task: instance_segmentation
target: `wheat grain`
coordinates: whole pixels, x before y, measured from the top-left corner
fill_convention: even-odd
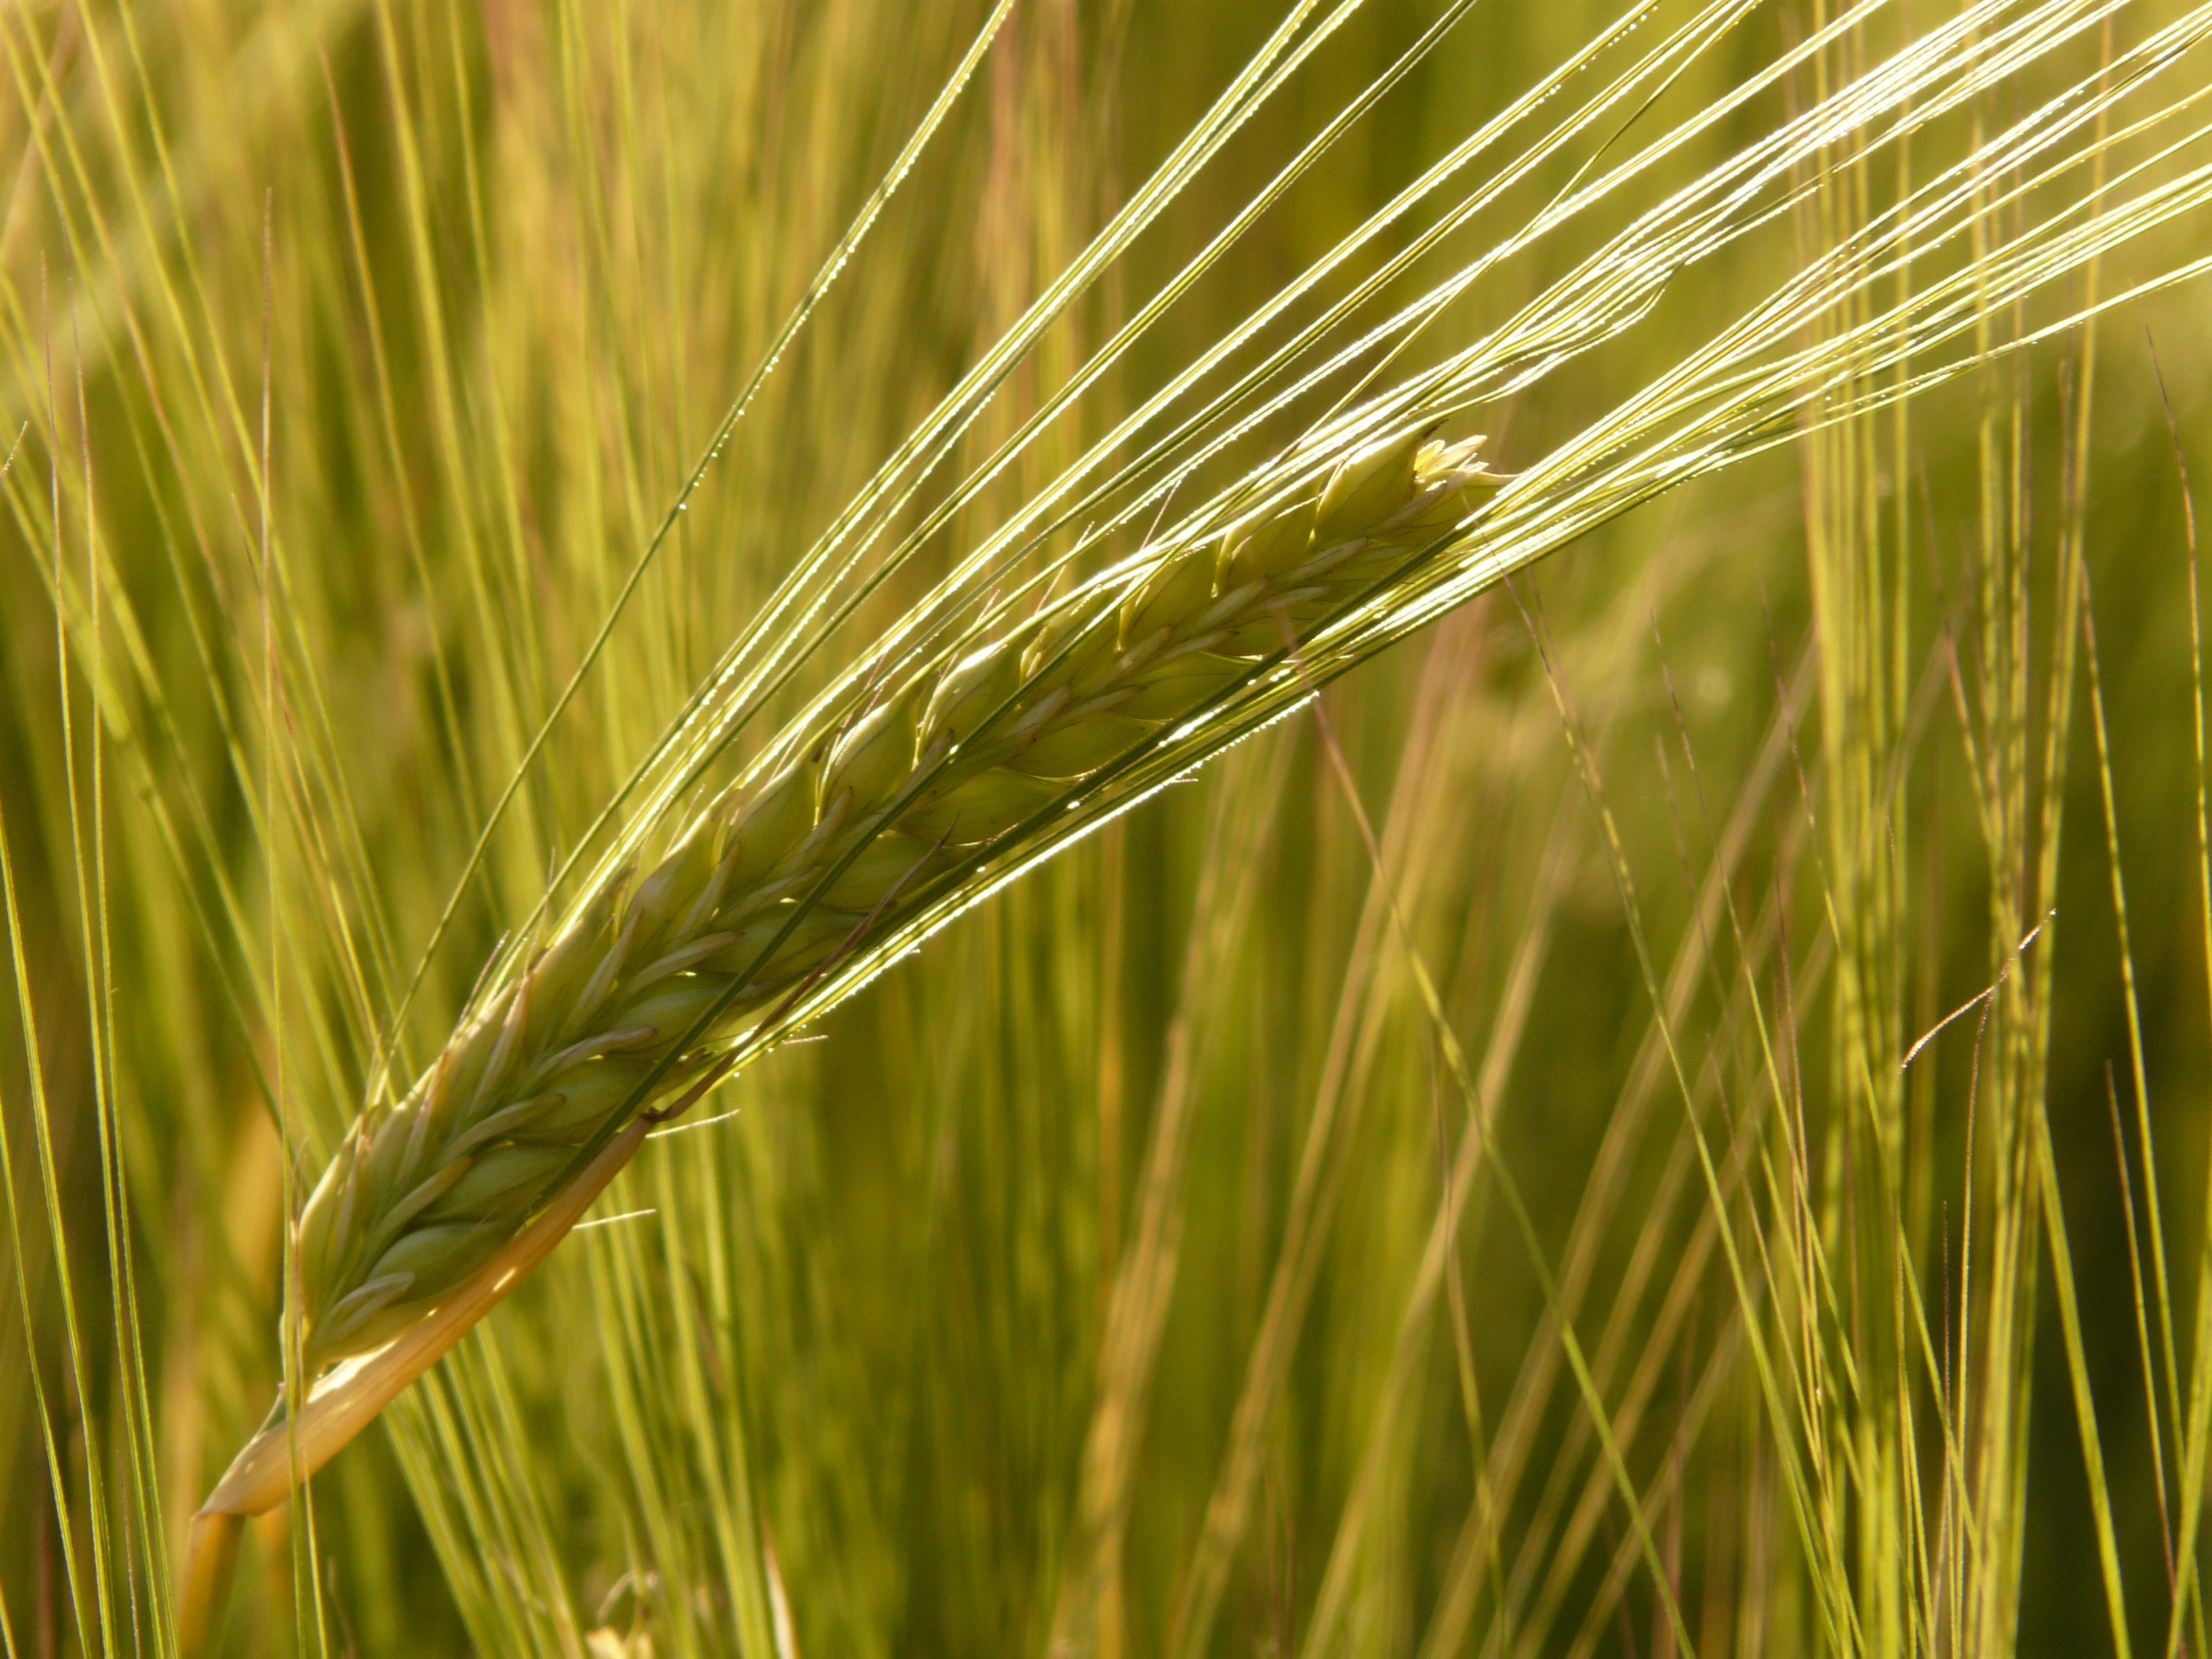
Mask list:
[[[1448,447],[1415,431],[1376,444],[1341,463],[1318,493],[1265,510],[1202,540],[1161,550],[1132,580],[1079,594],[876,702],[763,785],[717,799],[641,881],[610,883],[530,967],[465,1024],[405,1101],[358,1119],[313,1193],[300,1229],[301,1336],[310,1373],[387,1342],[480,1269],[613,1129],[702,1079],[745,1018],[805,983],[900,898],[957,867],[1168,725],[1188,715],[1350,599],[1384,581],[1460,521],[1503,479],[1474,461],[1479,439]]]

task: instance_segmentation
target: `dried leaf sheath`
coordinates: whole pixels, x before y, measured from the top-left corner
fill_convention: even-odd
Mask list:
[[[348,1134],[306,1206],[300,1237],[302,1332],[309,1373],[386,1343],[425,1316],[510,1241],[583,1155],[619,1126],[696,1080],[749,1018],[805,982],[863,925],[1169,724],[1195,712],[1262,658],[1402,568],[1503,482],[1473,459],[1479,440],[1447,447],[1413,433],[1377,445],[1340,465],[1321,493],[1191,544],[1168,548],[1133,585],[1080,594],[887,696],[763,785],[717,800],[642,880],[609,885],[535,962],[459,1031],[415,1091],[396,1108],[365,1114]]]

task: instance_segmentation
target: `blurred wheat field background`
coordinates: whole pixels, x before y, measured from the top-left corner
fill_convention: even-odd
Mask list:
[[[994,593],[1125,556],[1379,388],[1502,338],[1448,422],[1510,473],[1484,556],[1200,735],[1151,796],[913,945],[897,940],[646,1146],[550,1261],[293,1501],[248,1526],[221,1654],[1729,1656],[2201,1654],[2212,1412],[2212,879],[2193,478],[2212,470],[2205,115],[2212,11],[2176,0],[1240,4],[1226,0],[761,0],[744,4],[0,3],[0,836],[9,945],[0,1030],[0,1645],[12,1656],[173,1651],[186,1522],[281,1387],[288,1227],[356,1109],[434,1056],[499,946],[647,811],[657,743],[732,675],[732,641],[811,641],[726,739],[736,768],[954,582]],[[1625,228],[1859,88],[1865,108],[1780,149],[1710,241],[1641,263]],[[1750,386],[1741,418],[1656,413],[1695,353],[1732,338],[1698,388]],[[1389,217],[1397,195],[1556,76],[1434,203]],[[857,501],[852,583],[781,588]],[[1309,295],[1229,356],[1255,309],[1317,267]],[[1892,204],[1946,179],[1949,216],[1900,228]],[[1054,494],[1096,452],[1130,469],[1095,495]],[[2057,150],[2008,146],[2048,109],[2079,116]],[[925,465],[866,494],[947,405]],[[1908,88],[1876,72],[1954,26]],[[1170,421],[1117,431],[1193,371]],[[1194,131],[1208,149],[1146,206]]]

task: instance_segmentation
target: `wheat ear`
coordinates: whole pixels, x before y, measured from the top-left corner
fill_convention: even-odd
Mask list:
[[[405,1099],[356,1121],[299,1219],[297,1333],[309,1376],[389,1346],[406,1354],[410,1378],[459,1337],[452,1308],[497,1299],[519,1275],[509,1259],[517,1238],[574,1224],[567,1196],[588,1176],[601,1184],[667,1102],[703,1087],[746,1019],[803,989],[866,932],[1166,727],[1190,717],[1317,623],[1401,572],[1505,480],[1474,460],[1480,438],[1447,446],[1413,431],[1372,446],[1340,463],[1319,491],[1268,505],[1206,537],[1164,546],[1121,581],[1085,589],[885,695],[814,742],[773,777],[718,798],[642,879],[609,881],[528,966],[468,1019]],[[209,1501],[210,1513],[258,1513],[337,1450],[389,1397],[318,1412],[307,1421],[264,1430]],[[495,1295],[479,1296],[488,1267],[501,1269]]]

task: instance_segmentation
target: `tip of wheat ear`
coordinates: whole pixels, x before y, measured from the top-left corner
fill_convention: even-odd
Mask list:
[[[299,1220],[300,1325],[307,1374],[345,1367],[317,1382],[298,1421],[256,1438],[209,1501],[216,1511],[282,1495],[298,1457],[317,1465],[458,1336],[572,1224],[588,1178],[643,1133],[640,1114],[702,1077],[744,1018],[810,980],[864,927],[1035,816],[1054,799],[1209,701],[1352,599],[1387,586],[1418,553],[1448,537],[1508,479],[1480,465],[1480,438],[1448,444],[1419,428],[1389,435],[1344,459],[1315,491],[1268,506],[1203,538],[1165,544],[1132,574],[1092,586],[848,715],[834,730],[787,746],[805,758],[707,809],[641,879],[609,883],[526,968],[466,1022],[405,1103],[359,1120],[319,1182]],[[604,1141],[585,1176],[565,1174]]]

